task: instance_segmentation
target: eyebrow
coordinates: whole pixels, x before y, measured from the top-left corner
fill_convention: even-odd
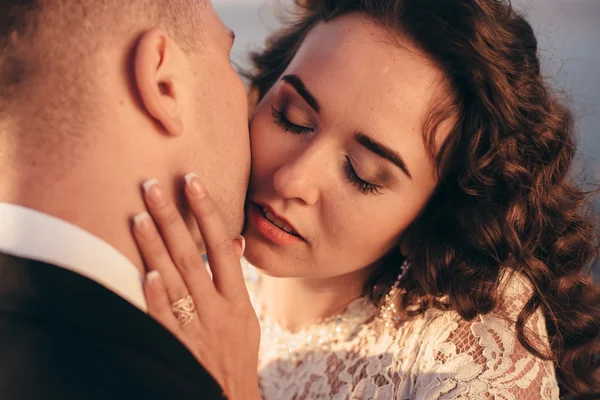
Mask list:
[[[318,113],[320,112],[321,108],[318,102],[314,96],[306,87],[304,83],[299,76],[295,75],[286,75],[281,79],[291,85],[296,91],[306,102],[306,103]]]
[[[363,133],[358,132],[354,137],[355,141],[362,145],[370,151],[391,162],[397,166],[411,179],[413,179],[402,157],[396,152],[382,144],[375,141],[368,136]]]
[[[358,132],[354,137],[355,141],[362,145],[370,151],[391,162],[397,166],[411,179],[413,179],[402,157],[398,153],[386,146],[375,141],[363,133]],[[321,108],[318,102],[314,96],[306,87],[304,83],[298,75],[285,75],[282,80],[291,85],[304,100],[318,113],[320,112]]]

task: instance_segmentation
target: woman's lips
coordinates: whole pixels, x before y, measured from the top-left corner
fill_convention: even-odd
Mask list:
[[[293,232],[293,228],[283,221],[278,219],[274,214],[267,210],[266,214],[261,205],[251,203],[249,207],[249,219],[253,225],[261,235],[275,244],[284,245],[289,245],[302,243],[305,241]],[[275,223],[271,221],[272,219]]]

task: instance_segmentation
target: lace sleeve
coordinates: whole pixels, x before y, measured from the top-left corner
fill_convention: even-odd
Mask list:
[[[428,400],[439,399],[450,399],[547,400],[559,398],[558,387],[555,377],[553,363],[536,358],[525,349],[518,341],[513,323],[495,314],[481,316],[470,322],[462,320],[454,313],[450,312],[440,316],[432,321],[424,337],[421,358],[415,382],[415,398]],[[542,340],[546,340],[544,317],[540,314],[533,317],[528,326],[529,330]]]

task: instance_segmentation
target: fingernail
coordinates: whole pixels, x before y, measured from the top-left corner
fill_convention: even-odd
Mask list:
[[[160,278],[160,273],[156,270],[152,270],[154,271],[150,271],[146,276],[146,282],[151,285],[154,285]]]
[[[200,181],[199,177],[194,173],[189,173],[185,176],[185,180],[189,189],[190,195],[194,198],[201,199],[206,196],[206,192],[204,187]]]
[[[133,219],[135,228],[142,237],[147,240],[152,237],[151,220],[150,216],[146,211],[137,215]]]
[[[240,258],[244,255],[245,249],[246,244],[245,239],[243,235],[238,235],[238,236],[235,240],[239,242],[241,248],[241,252],[239,255]]]
[[[143,183],[143,188],[147,199],[153,204],[157,206],[161,206],[165,203],[165,199],[164,194],[161,188],[158,180],[154,179],[151,179]]]

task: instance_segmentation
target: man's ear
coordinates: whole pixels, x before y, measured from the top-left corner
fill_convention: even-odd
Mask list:
[[[182,114],[182,96],[181,92],[183,81],[181,70],[184,63],[183,52],[171,38],[163,31],[159,29],[152,29],[142,34],[136,48],[134,64],[134,73],[138,91],[143,105],[147,111],[165,130],[167,134],[174,136],[182,135],[184,130]]]

